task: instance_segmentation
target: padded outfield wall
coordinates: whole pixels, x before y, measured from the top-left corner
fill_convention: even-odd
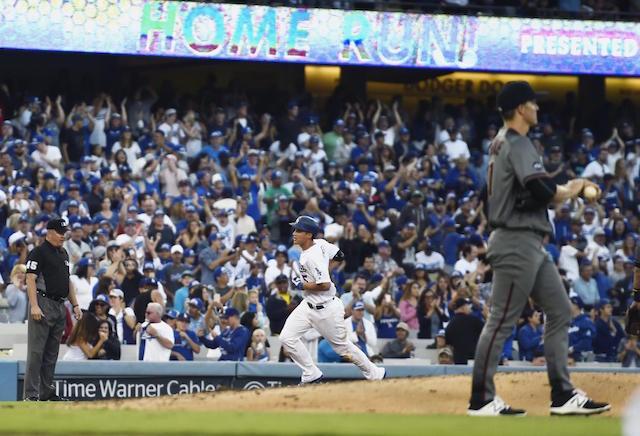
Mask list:
[[[222,389],[246,390],[279,387],[298,384],[302,371],[293,363],[215,362],[138,362],[94,361],[89,362],[58,362],[54,380],[58,395],[75,400],[94,400],[120,398],[151,397],[216,391]],[[389,378],[471,374],[472,366],[395,364],[386,366]],[[0,362],[0,401],[12,401],[21,400],[25,368],[25,362],[4,360]],[[353,364],[319,364],[327,381],[363,379],[362,373]],[[627,373],[640,374],[640,368],[592,368],[570,368],[574,372]],[[514,367],[499,367],[499,372],[519,372],[546,371],[543,367]]]

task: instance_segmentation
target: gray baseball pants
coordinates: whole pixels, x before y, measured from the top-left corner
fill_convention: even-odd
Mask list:
[[[520,316],[530,296],[543,310],[546,317],[544,337],[544,349],[552,398],[559,396],[573,389],[568,372],[568,330],[571,320],[571,305],[556,266],[542,244],[542,236],[532,231],[497,229],[490,236],[487,258],[492,267],[493,275],[492,301],[488,318],[478,342],[475,355],[472,384],[471,405],[480,405],[492,400],[496,394],[493,380],[504,343],[511,333]]]
[[[53,378],[59,351],[61,337],[64,331],[66,320],[66,311],[64,303],[56,301],[37,295],[38,303],[44,316],[40,321],[33,320],[29,309],[27,357],[24,384],[24,398],[38,398],[45,401],[54,394]]]

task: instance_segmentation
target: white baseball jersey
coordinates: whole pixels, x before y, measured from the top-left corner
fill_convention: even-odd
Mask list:
[[[307,283],[330,283],[330,287],[328,291],[320,292],[304,292],[304,297],[313,304],[321,304],[332,298],[336,293],[336,288],[331,279],[329,268],[330,262],[338,252],[339,248],[323,239],[314,239],[313,245],[301,253],[299,261],[302,280]]]
[[[359,367],[365,377],[370,380],[379,380],[385,377],[385,369],[377,367],[368,358],[356,345],[347,338],[347,328],[344,316],[344,306],[339,298],[334,298],[336,289],[330,278],[329,268],[330,262],[339,251],[338,247],[322,239],[315,239],[312,246],[302,252],[298,265],[303,282],[310,283],[330,283],[329,291],[319,292],[304,292],[305,300],[294,309],[287,319],[280,335],[281,344],[291,358],[303,371],[301,382],[305,383],[322,378],[322,372],[315,364],[309,351],[301,340],[310,330],[315,329],[328,341],[335,352],[342,356],[348,356],[351,361]],[[314,305],[323,305],[320,309],[311,306],[307,303]]]

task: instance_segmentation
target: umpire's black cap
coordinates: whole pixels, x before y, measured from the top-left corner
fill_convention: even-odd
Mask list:
[[[301,216],[296,219],[297,220],[290,225],[296,230],[313,234],[315,236],[320,230],[318,222],[314,218],[307,216]]]
[[[504,85],[498,94],[497,99],[497,105],[499,110],[503,113],[517,108],[518,106],[527,102],[536,100],[538,96],[529,83],[525,81],[510,81]]]
[[[64,234],[68,231],[69,231],[68,221],[66,219],[60,218],[58,219],[53,219],[48,222],[47,227],[48,231],[50,229],[55,231],[60,234]]]

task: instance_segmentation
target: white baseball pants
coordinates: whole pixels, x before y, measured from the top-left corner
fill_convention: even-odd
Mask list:
[[[325,304],[323,309],[310,308],[306,299],[302,301],[287,319],[280,335],[281,344],[292,359],[303,371],[301,382],[306,383],[315,380],[322,376],[322,372],[315,364],[309,352],[300,339],[310,328],[315,328],[330,344],[335,351],[346,360],[350,361],[359,367],[366,379],[373,380],[381,380],[385,374],[385,369],[374,365],[362,351],[347,338],[347,331],[344,316],[344,306],[339,298],[335,297]]]

